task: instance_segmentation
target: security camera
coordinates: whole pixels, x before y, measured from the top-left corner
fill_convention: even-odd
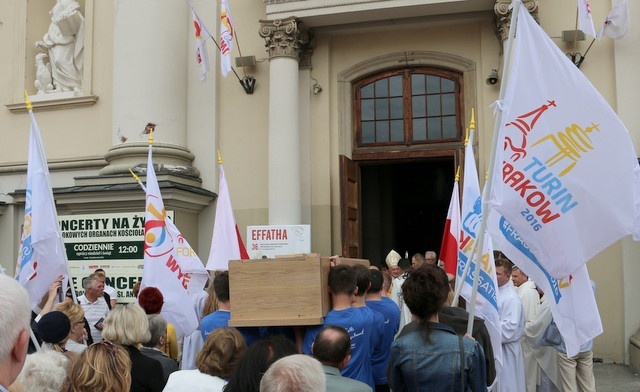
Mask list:
[[[499,79],[498,72],[496,69],[492,69],[492,70],[489,76],[486,80],[487,85],[496,85]]]

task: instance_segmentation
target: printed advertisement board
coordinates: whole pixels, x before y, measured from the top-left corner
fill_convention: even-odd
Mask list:
[[[81,284],[82,278],[89,275],[99,268],[104,269],[106,274],[106,283],[115,288],[119,303],[127,303],[134,302],[135,298],[132,291],[134,284],[142,279],[142,275],[144,263],[144,229],[145,213],[116,213],[81,215],[60,215],[58,219],[68,258],[70,271],[77,294],[82,295],[84,291]],[[173,211],[167,211],[168,215],[173,219]]]
[[[310,225],[267,225],[263,226],[247,226],[247,251],[251,259],[272,258],[279,255],[311,253],[311,248]]]

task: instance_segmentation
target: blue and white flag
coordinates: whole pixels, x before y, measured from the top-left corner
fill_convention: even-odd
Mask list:
[[[474,131],[472,128],[469,140],[465,148],[465,158],[460,230],[457,275],[456,282],[462,282],[460,294],[469,304],[471,300],[474,276],[477,265],[478,256],[473,259],[472,254],[474,244],[478,239],[479,230],[482,217],[482,202],[472,142]],[[482,252],[479,258],[480,264],[480,273],[475,307],[477,316],[485,320],[485,324],[490,335],[496,363],[496,368],[499,373],[502,366],[502,340],[501,323],[498,310],[499,306],[498,289],[491,240],[488,234],[484,235],[484,245],[476,250]],[[466,278],[462,280],[463,272],[467,263],[471,263]]]
[[[31,122],[26,187],[25,212],[18,257],[15,277],[27,290],[32,308],[36,306],[47,292],[49,287],[59,275],[67,276],[64,280],[62,288],[66,286],[68,280],[66,255],[57,221],[57,213],[50,183],[50,178],[45,154],[39,128],[32,111],[28,110]]]
[[[589,259],[624,236],[639,232],[637,215],[640,211],[640,169],[631,137],[616,114],[583,74],[557,47],[522,5],[519,10],[516,34],[512,46],[511,72],[506,76],[502,120],[499,130],[490,197],[490,211],[498,211],[524,240],[531,252],[550,275],[557,279],[563,279],[577,272]]]

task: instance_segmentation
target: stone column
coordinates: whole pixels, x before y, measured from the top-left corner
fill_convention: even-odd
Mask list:
[[[269,224],[300,224],[302,211],[301,202],[301,174],[299,116],[299,77],[298,73],[299,61],[306,49],[309,40],[301,22],[294,17],[278,20],[261,20],[260,36],[265,39],[270,63],[269,90],[269,156],[268,160],[269,212]]]
[[[189,32],[188,9],[183,2],[167,0],[115,0],[113,72],[113,136],[113,146],[104,157],[110,164],[101,170],[100,175],[127,173],[130,166],[146,161],[147,139],[143,133],[148,122],[156,124],[154,135],[154,160],[172,172],[191,175],[198,174],[191,164],[194,157],[186,147],[187,106],[187,51],[192,48],[185,44]]]
[[[511,0],[496,0],[494,7],[494,11],[496,15],[496,33],[501,44],[508,38],[509,29],[511,22],[511,16],[512,10],[509,8],[512,2]],[[538,21],[539,0],[523,0],[523,4],[536,21]]]

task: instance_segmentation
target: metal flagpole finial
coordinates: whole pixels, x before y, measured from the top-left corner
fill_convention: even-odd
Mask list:
[[[139,177],[133,172],[131,168],[129,168],[129,170],[133,177],[135,181],[138,181],[136,182],[140,181]]]
[[[475,110],[476,109],[472,108],[471,113],[471,118],[469,127],[471,130],[475,130],[476,129],[475,114]]]
[[[24,90],[25,102],[25,103],[27,110],[31,111],[33,107],[26,89]]]
[[[223,163],[220,152],[221,151],[217,150],[218,164],[222,165],[221,164]]]
[[[464,144],[465,148],[468,144],[469,140],[469,127],[468,129],[467,127],[465,137]]]
[[[456,172],[455,178],[455,182],[459,182],[460,176],[460,172],[461,168],[462,167],[458,166]]]

